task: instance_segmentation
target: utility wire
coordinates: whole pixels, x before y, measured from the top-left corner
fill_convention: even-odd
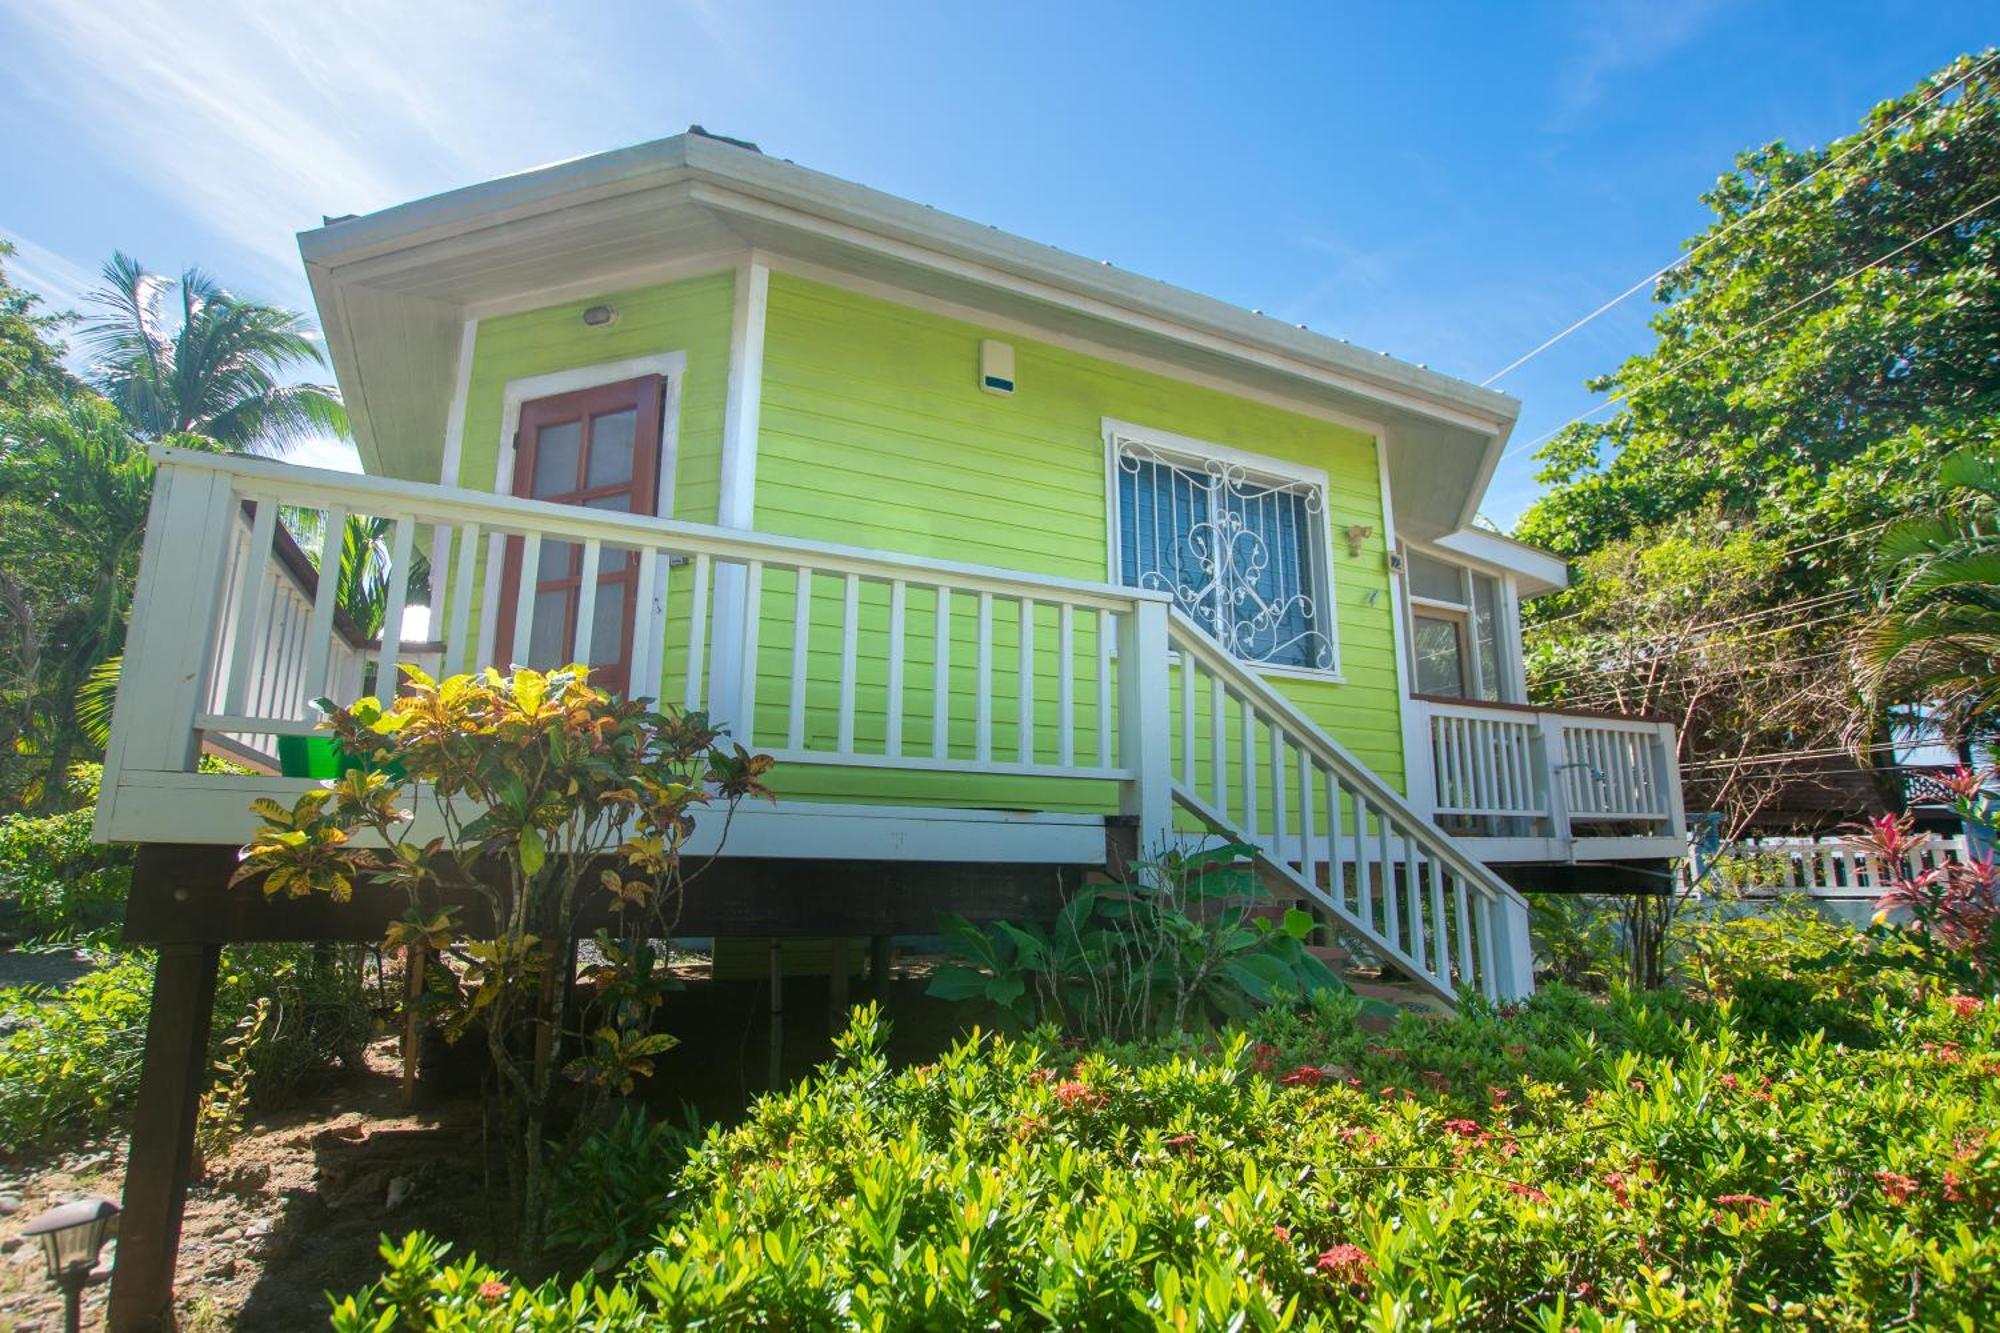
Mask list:
[[[1702,650],[1713,642],[1712,637],[1699,640],[1607,668],[1603,666],[1591,666],[1540,679],[1538,683],[1544,686],[1557,684],[1563,681],[1599,674],[1607,669],[1633,668],[1671,660]],[[1742,643],[1800,630],[1848,618],[1845,614],[1836,614],[1775,626],[1733,639],[1732,643]]]
[[[1481,387],[1488,387],[1678,268],[1685,265],[1754,218],[1882,136],[1904,124],[1954,88],[1966,82],[2000,58],[2000,54],[1988,58],[1955,79],[1939,87],[1903,115],[1867,135],[1809,173],[1733,219],[1723,229],[1607,301],[1482,381]]]
[[[1508,449],[1500,456],[1502,461],[1543,444],[1574,425],[1584,422],[1726,348],[1831,291],[1850,279],[1879,266],[2000,201],[2000,195],[1995,195],[1887,253],[1865,263],[1749,327],[1741,330],[1675,363],[1667,369],[1635,386],[1621,390],[1603,402],[1536,438]]]

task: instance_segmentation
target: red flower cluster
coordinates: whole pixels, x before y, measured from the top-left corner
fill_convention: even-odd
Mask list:
[[[1443,1121],[1443,1128],[1458,1138],[1482,1141],[1488,1137],[1486,1131],[1473,1120],[1461,1118]]]
[[[1977,997],[1964,994],[1955,994],[1947,998],[1947,1002],[1961,1018],[1970,1018],[1976,1015],[1982,1005],[1982,1001]]]
[[[1276,1239],[1281,1242],[1289,1243],[1291,1236],[1289,1228],[1281,1224],[1273,1226],[1273,1232]]]
[[[1884,1169],[1876,1171],[1874,1176],[1886,1199],[1892,1204],[1899,1206],[1907,1204],[1919,1189],[1919,1182],[1912,1177]]]
[[[1717,1196],[1714,1202],[1721,1206],[1754,1208],[1761,1210],[1772,1206],[1771,1201],[1750,1193],[1734,1193]]]
[[[1182,1133],[1167,1138],[1164,1142],[1166,1147],[1177,1150],[1192,1147],[1196,1142],[1196,1136],[1191,1133]]]
[[[1089,1113],[1102,1108],[1108,1101],[1107,1095],[1080,1082],[1072,1080],[1060,1084],[1055,1091],[1059,1103],[1067,1110]]]
[[[1374,1263],[1366,1251],[1351,1243],[1339,1243],[1328,1248],[1319,1255],[1316,1262],[1317,1269],[1337,1281],[1352,1286],[1366,1286]]]
[[[1057,1076],[1055,1071],[1047,1068],[1035,1068],[1030,1075],[1031,1081],[1037,1084],[1043,1084],[1054,1081]]]
[[[477,1290],[477,1294],[480,1299],[491,1302],[496,1302],[506,1299],[510,1291],[509,1285],[497,1279],[487,1279],[481,1283]]]
[[[1959,1064],[1963,1057],[1962,1049],[1957,1043],[1949,1042],[1940,1043],[1927,1041],[1922,1043],[1920,1048],[1925,1054],[1933,1056],[1940,1064]]]
[[[1285,1086],[1317,1086],[1325,1080],[1327,1072],[1315,1066],[1300,1066],[1283,1075],[1278,1082]]]
[[[1341,1139],[1351,1144],[1357,1143],[1364,1147],[1372,1147],[1380,1141],[1380,1136],[1370,1130],[1360,1127],[1349,1126],[1340,1128],[1336,1132]]]
[[[1519,1182],[1508,1182],[1508,1188],[1512,1193],[1538,1203],[1547,1203],[1549,1197],[1545,1192],[1534,1186]]]
[[[1621,1171],[1612,1171],[1605,1176],[1604,1183],[1621,1207],[1630,1207],[1630,1188],[1638,1182],[1634,1178]]]

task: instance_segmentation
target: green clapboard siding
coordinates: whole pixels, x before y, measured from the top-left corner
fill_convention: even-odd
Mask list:
[[[482,320],[477,328],[467,399],[457,484],[469,489],[504,492],[512,479],[496,478],[506,384],[516,380],[632,358],[681,351],[688,357],[679,395],[672,517],[712,523],[716,515],[735,278],[734,269],[665,284],[595,295],[566,304]],[[677,571],[670,585],[669,612],[667,663],[676,668],[684,662],[686,638],[686,571]],[[582,310],[598,302],[612,304],[620,314],[614,325],[593,329],[582,324]],[[470,623],[478,626],[484,582],[484,559],[482,555]],[[679,700],[678,679],[667,696]]]
[[[1390,782],[1401,786],[1402,754],[1380,477],[1373,439],[1362,432],[1096,358],[783,274],[771,275],[754,518],[759,530],[1060,576],[1104,581],[1109,576],[1104,418],[1112,417],[1327,471],[1342,681],[1278,679],[1278,688]],[[788,795],[967,803],[991,806],[1102,809],[1116,798],[1100,784],[794,768],[780,782]],[[783,741],[794,588],[783,574],[764,596],[755,740],[766,746]],[[909,596],[906,735],[911,752],[928,753],[933,602],[928,589]],[[822,717],[837,695],[841,593],[838,580],[823,577],[814,586],[809,711]],[[1014,758],[1019,710],[1012,688],[1018,648],[1018,606],[996,605],[994,752]],[[974,608],[962,597],[953,620],[953,751],[969,755]],[[985,394],[976,387],[977,347],[983,337],[999,337],[1015,346],[1019,389],[1010,399]],[[857,741],[880,744],[886,661],[859,661]],[[1081,617],[1074,627],[1079,698],[1094,693],[1095,626]],[[1058,642],[1054,608],[1043,606],[1033,628],[1036,657],[1053,674]],[[889,621],[885,590],[863,588],[863,641],[876,640]],[[1054,755],[1054,700],[1036,698],[1036,753],[1046,760]],[[1208,721],[1206,699],[1198,702],[1199,780],[1207,785]],[[1350,524],[1372,529],[1355,557],[1340,536]],[[1094,724],[1086,717],[1075,741],[1080,755],[1095,753]],[[1259,801],[1269,810],[1268,773]]]

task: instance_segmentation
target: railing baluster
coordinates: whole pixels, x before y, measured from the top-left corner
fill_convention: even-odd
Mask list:
[[[892,758],[902,754],[903,732],[905,651],[904,647],[907,589],[905,580],[892,580],[889,619],[889,652],[886,687],[885,754]]]
[[[692,565],[688,647],[683,700],[685,708],[691,711],[701,706],[709,597],[710,558],[705,552],[696,555]]]
[[[1391,850],[1391,831],[1386,811],[1374,810],[1376,828],[1376,852],[1380,873],[1377,886],[1383,909],[1383,935],[1397,948],[1402,948],[1401,915]]]
[[[1317,882],[1314,867],[1313,846],[1313,806],[1314,794],[1313,777],[1314,769],[1306,746],[1300,745],[1296,752],[1298,787],[1297,797],[1299,816],[1299,862],[1302,874],[1311,882]]]
[[[1481,993],[1489,1000],[1497,1000],[1498,993],[1495,952],[1493,938],[1493,908],[1491,900],[1481,894],[1475,902],[1475,910]]]
[[[1111,611],[1100,608],[1096,615],[1097,636],[1096,717],[1098,744],[1098,762],[1101,769],[1112,765],[1111,660],[1113,636]]]
[[[466,522],[458,530],[451,594],[451,616],[445,671],[449,675],[466,673],[471,667],[470,618],[474,576],[477,564],[477,548],[481,534],[478,522]],[[315,659],[314,680],[324,676],[327,663],[323,655]],[[318,609],[316,605],[314,639],[316,645],[325,637],[330,649],[330,631],[323,637],[318,627]],[[322,569],[337,568],[337,564],[328,564],[323,560]]]
[[[791,668],[787,714],[787,748],[795,752],[805,749],[806,692],[809,670],[814,572],[812,567],[801,565],[795,572],[795,595]]]
[[[982,591],[978,599],[975,699],[975,759],[981,763],[989,763],[992,757],[992,708],[993,598],[991,593]]]
[[[1180,733],[1179,759],[1182,785],[1193,791],[1197,786],[1194,666],[1191,659],[1184,655],[1179,665]]]
[[[1269,778],[1272,794],[1272,807],[1273,823],[1270,850],[1274,859],[1283,860],[1283,845],[1287,833],[1288,813],[1288,799],[1285,757],[1285,736],[1277,719],[1272,718],[1269,728]]]
[[[853,754],[855,750],[855,726],[859,616],[860,577],[850,572],[844,579],[841,659],[840,664],[837,734],[837,752],[843,755]]]
[[[335,612],[337,608],[340,560],[344,545],[347,511],[343,506],[333,506],[321,512],[322,537],[313,607],[308,632],[308,662],[303,683],[308,701],[326,695],[331,686],[328,673],[335,630]],[[463,603],[467,594],[455,593],[456,599]]]
[[[1376,929],[1376,913],[1373,888],[1370,878],[1368,851],[1366,845],[1366,815],[1361,793],[1342,784],[1353,813],[1353,863],[1356,882],[1356,916],[1371,929]]]
[[[1034,615],[1036,604],[1033,599],[1024,597],[1019,600],[1017,659],[1017,758],[1021,764],[1032,764],[1036,755],[1035,732],[1035,669],[1034,650],[1035,630]]]
[[[739,716],[732,720],[732,730],[746,748],[754,744],[764,564],[759,559],[747,562],[744,584],[737,708]]]
[[[1210,685],[1212,791],[1216,812],[1226,817],[1228,787],[1227,752],[1226,688],[1221,676],[1210,674]],[[1192,661],[1192,656],[1184,653],[1184,661]]]
[[[1412,959],[1420,966],[1429,966],[1426,955],[1426,930],[1421,862],[1414,839],[1407,833],[1401,833],[1400,838],[1405,866],[1404,893],[1407,904],[1409,938],[1408,951]]]
[[[1340,787],[1336,775],[1329,769],[1322,769],[1327,799],[1325,824],[1328,842],[1328,889],[1337,901],[1345,903],[1345,891],[1343,881],[1343,860],[1340,847],[1342,825]]]
[[[1464,878],[1455,873],[1451,876],[1458,943],[1458,963],[1460,974],[1460,984],[1469,987],[1474,986],[1476,978],[1469,912],[1467,887]]]
[[[388,573],[388,592],[381,632],[381,647],[378,659],[376,687],[378,696],[386,702],[398,693],[397,665],[402,645],[402,620],[406,604],[415,521],[408,514],[397,517],[391,538]]]
[[[936,589],[936,603],[934,632],[932,753],[935,759],[949,758],[950,746],[949,722],[950,712],[951,609],[952,595],[949,586],[939,585]]]
[[[1074,671],[1074,621],[1072,604],[1066,601],[1060,604],[1058,626],[1058,653],[1059,657],[1057,710],[1059,715],[1058,748],[1058,763],[1065,768],[1073,767],[1075,762]]]
[[[1444,868],[1443,863],[1433,858],[1428,865],[1429,890],[1431,913],[1430,922],[1433,950],[1433,965],[1438,981],[1449,986],[1451,973],[1449,938],[1443,882]]]
[[[1242,826],[1247,837],[1253,842],[1259,841],[1258,818],[1256,717],[1254,703],[1245,695],[1240,701],[1239,717],[1242,779]]]
[[[657,581],[660,553],[649,547],[640,547],[636,557],[634,603],[635,647],[633,664],[634,678],[628,682],[628,692],[631,698],[655,698],[664,693],[664,661],[655,659],[655,655],[664,656],[664,615],[656,614],[655,599],[657,590],[661,603],[659,611],[664,612],[664,587]],[[648,669],[650,678],[642,680],[636,675],[642,666]],[[646,646],[646,652],[638,652],[639,643]]]
[[[577,598],[577,612],[574,633],[572,638],[570,661],[590,665],[590,649],[594,630],[597,583],[600,565],[601,543],[598,539],[587,539],[582,544],[580,576]]]
[[[255,501],[256,510],[242,574],[237,581],[236,615],[223,709],[224,714],[237,715],[244,713],[257,636],[257,627],[262,618],[266,591],[273,581],[270,572],[278,506],[275,498],[263,497]]]

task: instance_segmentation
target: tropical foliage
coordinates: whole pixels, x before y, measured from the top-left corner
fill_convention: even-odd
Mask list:
[[[659,1243],[613,1282],[522,1281],[420,1236],[385,1243],[383,1280],[335,1303],[335,1330],[701,1327],[1526,1328],[1991,1326],[2000,1306],[2000,1005],[1853,965],[1854,932],[1804,918],[1708,927],[1695,940],[1715,990],[1704,996],[1618,991],[1601,1003],[1556,985],[1505,1015],[1473,1005],[1451,1023],[1407,1018],[1386,1038],[1357,1031],[1351,997],[1327,995],[1309,1012],[1272,1008],[1221,1038],[1067,1053],[1049,1038],[970,1038],[933,1065],[892,1072],[882,1058],[883,1023],[864,1010],[821,1077],[757,1104],[746,1125],[711,1136],[681,1178],[687,1202],[662,1216]]]
[[[1520,519],[1518,536],[1582,561],[1573,591],[1537,601],[1530,610],[1531,672],[1537,696],[1567,703],[1655,708],[1685,725],[1683,759],[1693,803],[1713,805],[1740,826],[1769,800],[1779,778],[1744,761],[1777,749],[1833,756],[1857,738],[1869,756],[1884,756],[1892,719],[1858,702],[1841,650],[1870,590],[1869,538],[1892,520],[1937,508],[1936,463],[1957,447],[1994,440],[2000,409],[2000,229],[2000,51],[1955,61],[1869,113],[1857,133],[1810,150],[1773,143],[1744,154],[1704,198],[1715,218],[1657,285],[1653,346],[1591,384],[1618,407],[1609,418],[1571,425],[1539,451],[1547,491]],[[1642,615],[1627,619],[1635,585]]]
[[[362,878],[405,892],[409,909],[385,940],[424,972],[430,1007],[447,1011],[450,1036],[480,1030],[492,1069],[523,1251],[539,1251],[548,1215],[558,1097],[574,1084],[569,1113],[586,1117],[595,1098],[631,1093],[675,1039],[652,1030],[653,1014],[669,984],[661,944],[675,932],[698,812],[713,805],[724,822],[744,798],[770,795],[762,780],[771,760],[728,746],[702,713],[653,710],[641,701],[622,701],[589,684],[586,666],[453,676],[439,681],[407,665],[405,688],[386,703],[367,697],[346,708],[321,700],[327,728],[351,763],[341,780],[307,793],[289,808],[266,798],[253,803],[264,825],[244,851],[235,882],[254,880],[264,893],[349,899]],[[580,922],[589,914],[613,922],[594,937],[594,1000],[583,1014],[572,1013],[565,974],[574,969]],[[420,792],[434,835],[419,844],[410,831]]]
[[[1858,629],[1855,646],[1864,688],[1880,709],[1901,711],[1968,742],[2000,736],[2000,536],[1993,523],[2000,510],[2000,441],[1953,452],[1937,469],[1945,501],[1937,512],[1901,519],[1882,532],[1876,552],[1876,569],[1884,589],[1880,608]]]
[[[328,385],[287,383],[284,376],[295,368],[324,366],[324,356],[308,321],[296,312],[235,296],[206,274],[190,266],[176,283],[148,270],[121,251],[102,270],[103,283],[87,299],[103,313],[82,325],[82,342],[94,360],[90,379],[142,439],[152,440],[185,434],[200,435],[231,451],[277,452],[307,438],[347,435],[347,420],[336,390]]]
[[[1051,926],[998,920],[979,927],[952,913],[943,920],[944,942],[955,958],[938,970],[929,993],[952,1000],[985,1000],[1019,1027],[1052,1024],[1070,1036],[1093,1039],[1138,1039],[1247,1016],[1265,1004],[1302,1001],[1316,990],[1341,990],[1343,984],[1305,945],[1317,926],[1310,914],[1294,909],[1266,912],[1273,902],[1249,864],[1252,848],[1228,845],[1188,854],[1174,849],[1143,865],[1133,884],[1080,890],[1066,903]]]

